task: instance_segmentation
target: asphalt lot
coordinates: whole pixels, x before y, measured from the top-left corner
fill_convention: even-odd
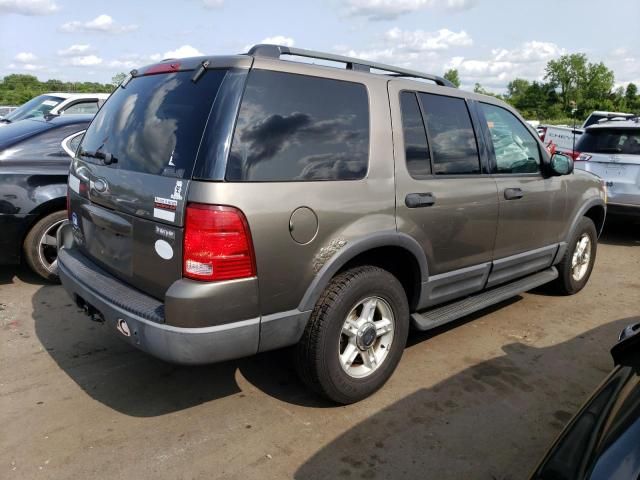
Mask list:
[[[0,479],[186,478],[366,478],[525,479],[562,427],[613,366],[608,351],[622,327],[640,318],[640,225],[626,222],[606,226],[592,278],[584,291],[574,297],[554,297],[541,292],[528,293],[429,335],[412,334],[399,368],[383,390],[357,405],[336,408],[307,393],[295,376],[286,350],[207,367],[185,368],[166,364],[135,350],[80,314],[60,286],[43,285],[24,269],[0,268]]]

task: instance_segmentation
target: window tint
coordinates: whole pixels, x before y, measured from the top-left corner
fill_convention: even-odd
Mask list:
[[[95,114],[98,110],[98,101],[92,101],[90,102],[82,102],[76,103],[70,106],[64,110],[64,114]]]
[[[85,134],[81,149],[92,152],[98,151],[112,154],[117,160],[110,168],[183,178],[191,175],[205,125],[213,102],[227,70],[208,70],[197,83],[192,81],[193,71],[135,77],[124,88],[118,87],[99,111]],[[100,162],[87,156],[82,156],[88,162]]]
[[[575,149],[580,152],[597,153],[610,153],[631,154],[640,155],[640,129],[608,129],[594,128],[585,132],[578,141]]]
[[[428,135],[431,145],[433,170],[433,174],[480,174],[480,161],[474,132],[468,110],[463,99],[431,94],[419,93],[423,107]]]
[[[347,180],[362,179],[366,174],[368,161],[369,129],[368,96],[364,85],[355,83],[277,72],[255,70],[250,73],[239,114],[227,168],[226,179],[233,181],[284,181]]]
[[[485,116],[495,152],[497,173],[537,173],[540,169],[540,153],[537,142],[534,137],[524,125],[510,112],[500,107],[488,104],[480,103],[481,108]]]
[[[402,124],[405,148],[405,156],[408,171],[413,178],[420,179],[427,177],[431,174],[431,169],[429,153],[426,134],[417,98],[415,92],[401,92],[400,98],[402,115]]]

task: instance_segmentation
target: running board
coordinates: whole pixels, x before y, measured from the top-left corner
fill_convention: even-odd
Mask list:
[[[554,266],[540,272],[492,289],[462,299],[446,305],[411,315],[413,325],[419,330],[428,330],[455,320],[503,301],[529,290],[552,281],[558,277],[558,271]]]

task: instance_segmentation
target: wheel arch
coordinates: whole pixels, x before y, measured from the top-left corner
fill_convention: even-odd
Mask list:
[[[313,309],[322,292],[336,274],[355,266],[364,265],[375,265],[385,269],[396,276],[406,290],[410,308],[415,307],[419,302],[422,284],[428,277],[428,270],[426,257],[419,243],[408,235],[394,231],[377,233],[355,241],[349,242],[323,265],[306,291],[299,305],[298,310],[303,311],[309,311]]]

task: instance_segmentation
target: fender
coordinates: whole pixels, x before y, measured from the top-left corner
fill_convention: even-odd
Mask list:
[[[601,198],[595,197],[590,199],[581,206],[571,223],[564,241],[560,242],[559,248],[553,263],[554,265],[561,261],[566,251],[569,242],[581,218],[584,217],[586,212],[594,206],[601,206],[604,210],[603,227],[602,225],[597,233],[599,237],[601,233],[606,219],[606,209],[607,211],[606,203]]]
[[[321,294],[335,274],[348,262],[360,254],[379,247],[400,247],[412,254],[418,263],[420,270],[421,282],[425,282],[428,277],[428,269],[426,256],[420,244],[413,238],[406,234],[394,230],[379,232],[348,243],[327,261],[317,274],[306,291],[297,309],[302,312],[312,310]]]

